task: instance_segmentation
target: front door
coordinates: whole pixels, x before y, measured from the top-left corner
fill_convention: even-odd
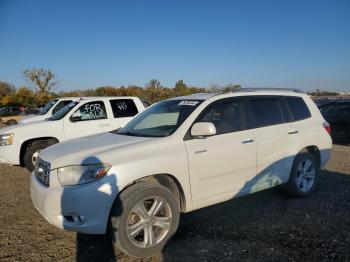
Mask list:
[[[244,108],[242,100],[236,99],[224,99],[213,103],[207,107],[195,122],[211,122],[215,125],[217,133],[213,136],[204,138],[190,138],[185,141],[188,157],[191,188],[193,203],[195,208],[222,201],[244,193],[251,183],[253,183],[256,172],[256,147],[253,135],[246,127]]]
[[[110,119],[107,115],[106,107],[103,101],[97,101],[91,101],[81,105],[70,117],[65,119],[64,123],[65,139],[71,139],[101,133],[111,131],[112,127]]]

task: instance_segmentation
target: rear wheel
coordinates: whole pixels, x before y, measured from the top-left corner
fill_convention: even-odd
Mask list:
[[[29,171],[33,171],[34,169],[35,162],[37,158],[41,151],[50,146],[56,143],[57,143],[57,141],[53,139],[49,139],[45,140],[40,140],[31,142],[26,148],[24,153],[23,160],[24,165]]]
[[[122,251],[132,256],[139,257],[148,257],[157,252],[161,251],[164,246],[172,235],[176,232],[179,220],[179,208],[174,196],[171,191],[161,185],[143,182],[131,186],[121,193],[119,197],[115,202],[111,211],[109,225],[109,230],[113,240]]]
[[[319,168],[317,162],[315,158],[310,152],[304,152],[297,155],[295,159],[293,164],[292,169],[289,180],[283,187],[285,192],[293,196],[302,197],[308,196],[310,194],[314,191],[318,183],[319,175]]]

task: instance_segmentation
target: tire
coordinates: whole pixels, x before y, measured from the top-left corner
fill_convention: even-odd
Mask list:
[[[294,161],[289,179],[287,183],[283,187],[284,191],[288,194],[295,197],[305,197],[309,195],[314,191],[317,186],[319,179],[319,166],[315,158],[311,153],[307,152],[302,152],[296,156]],[[308,168],[306,163],[311,164],[310,168]],[[306,173],[303,172],[307,169]]]
[[[52,145],[57,143],[57,141],[53,139],[49,139],[47,140],[39,140],[29,143],[25,150],[23,157],[23,163],[26,168],[30,171],[34,171],[33,155],[37,152],[42,150]]]
[[[180,215],[178,205],[172,192],[166,188],[156,183],[141,182],[133,185],[123,191],[115,201],[110,213],[108,230],[114,243],[118,246],[120,250],[129,255],[135,257],[141,257],[146,258],[157,252],[161,251],[167,242],[177,230]],[[142,220],[141,216],[138,216],[134,210],[141,210],[135,208],[140,206],[140,202],[144,207],[149,220]],[[164,204],[162,208],[155,212],[155,216],[149,216],[153,205],[157,206],[162,200]],[[147,237],[144,237],[151,227],[152,234],[155,238],[152,245],[149,241],[146,241]],[[156,220],[159,221],[159,217],[168,222],[168,226],[164,228],[165,222],[161,228],[154,224]],[[137,233],[131,238],[131,227],[141,223],[140,230],[133,230]],[[138,211],[139,215],[144,212]],[[148,246],[143,246],[146,242]],[[158,199],[153,201],[150,199]],[[148,232],[147,236],[151,235]]]
[[[5,123],[8,125],[16,125],[17,123],[17,121],[13,119],[9,120]]]

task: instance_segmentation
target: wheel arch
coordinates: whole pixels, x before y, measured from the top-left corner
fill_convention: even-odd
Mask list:
[[[176,200],[177,201],[180,212],[185,212],[186,210],[186,199],[184,191],[179,181],[173,175],[164,173],[158,173],[160,174],[155,174],[139,178],[130,183],[121,190],[115,198],[113,202],[115,201],[115,200],[118,196],[120,194],[126,189],[131,186],[137,183],[144,182],[155,183],[163,186],[170,190],[173,193]]]
[[[311,154],[315,157],[317,163],[317,167],[320,168],[321,164],[321,156],[319,148],[315,145],[305,146],[302,150],[300,150],[298,154],[305,152],[307,152]]]
[[[37,141],[54,140],[58,143],[60,142],[58,138],[54,137],[36,137],[38,138],[33,138],[25,140],[21,145],[20,152],[20,166],[24,166],[23,158],[24,156],[25,150],[30,143]]]

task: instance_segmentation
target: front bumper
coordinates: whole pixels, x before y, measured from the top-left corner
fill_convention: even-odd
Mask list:
[[[97,181],[82,185],[63,187],[59,186],[55,170],[50,172],[50,186],[46,187],[40,182],[34,174],[31,175],[31,197],[34,206],[43,217],[51,224],[59,228],[89,234],[104,234],[106,231],[110,210],[117,193],[116,186],[109,183],[103,183],[102,180]],[[82,220],[73,220],[72,217],[78,217]]]
[[[22,146],[15,144],[11,144],[13,145],[0,146],[0,163],[5,163],[13,165],[19,165],[20,163],[20,147]]]

